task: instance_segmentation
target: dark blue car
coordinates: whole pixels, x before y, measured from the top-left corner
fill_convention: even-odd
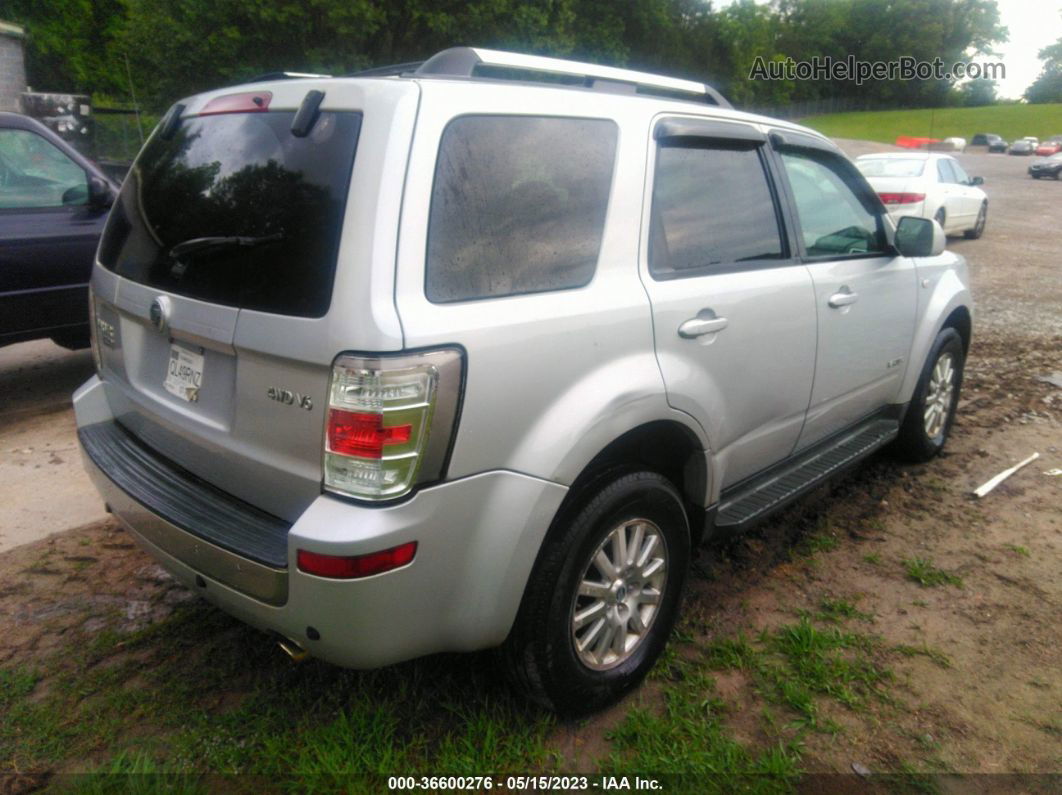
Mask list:
[[[0,345],[46,337],[67,348],[88,346],[88,308],[87,289],[98,240],[118,187],[96,166],[42,124],[27,116],[0,112]]]

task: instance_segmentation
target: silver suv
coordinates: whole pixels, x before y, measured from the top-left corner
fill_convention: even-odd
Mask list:
[[[604,67],[463,47],[441,53],[420,65],[339,78],[272,79],[186,98],[169,111],[141,152],[110,215],[91,282],[96,374],[74,397],[87,468],[116,518],[177,579],[230,613],[281,638],[288,649],[354,668],[376,667],[435,652],[498,648],[517,682],[539,702],[570,713],[600,708],[637,684],[661,651],[674,623],[692,549],[708,534],[739,531],[889,443],[908,458],[929,459],[949,433],[972,330],[965,261],[943,250],[943,233],[931,220],[904,218],[897,229],[857,169],[825,137],[796,125],[739,112],[704,84]]]

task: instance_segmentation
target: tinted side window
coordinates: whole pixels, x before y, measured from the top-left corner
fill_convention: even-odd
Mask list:
[[[800,151],[784,151],[782,157],[798,211],[800,231],[808,256],[839,256],[880,253],[885,251],[886,246],[878,215],[867,209],[848,181],[856,177],[831,155]]]
[[[617,129],[612,121],[515,116],[465,116],[452,121],[442,135],[433,187],[427,246],[426,295],[430,301],[440,303],[585,286],[593,277],[600,248],[615,157]]]
[[[748,145],[713,144],[705,147],[663,146],[658,150],[654,183],[649,258],[650,271],[655,276],[666,278],[686,273],[692,276],[714,266],[760,260],[775,260],[783,257],[783,247],[775,206],[758,147]]]
[[[957,161],[952,160],[947,161],[951,168],[956,182],[960,184],[966,184],[970,181],[968,175]]]
[[[941,183],[954,183],[956,180],[947,160],[937,160],[937,166],[938,178]]]
[[[0,129],[0,209],[25,209],[85,205],[88,200],[87,176],[84,170],[55,146],[34,132],[20,129]]]

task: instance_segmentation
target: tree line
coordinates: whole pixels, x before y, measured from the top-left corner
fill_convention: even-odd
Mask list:
[[[144,109],[159,112],[179,97],[267,72],[287,70],[343,74],[375,66],[421,60],[446,47],[467,44],[594,61],[703,80],[716,86],[737,106],[766,107],[830,97],[859,97],[874,107],[919,107],[992,100],[991,85],[960,88],[947,79],[873,81],[859,86],[851,79],[749,80],[755,59],[810,61],[814,56],[888,61],[903,55],[928,62],[938,57],[947,63],[991,54],[993,46],[1007,39],[995,0],[774,0],[768,4],[740,0],[719,8],[708,0],[0,0],[0,17],[27,28],[27,76],[34,90],[91,93],[98,103],[129,104],[134,96]]]

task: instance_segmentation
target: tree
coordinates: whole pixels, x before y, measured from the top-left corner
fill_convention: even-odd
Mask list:
[[[237,83],[264,72],[288,70],[342,74],[371,66],[421,60],[449,46],[474,45],[577,58],[673,74],[712,83],[736,103],[760,107],[828,97],[855,98],[879,106],[938,105],[957,97],[953,79],[863,82],[831,76],[809,80],[749,80],[756,59],[808,61],[816,56],[890,62],[902,55],[929,62],[938,56],[946,63],[987,51],[1006,36],[994,0],[742,0],[717,9],[710,0],[0,0],[0,16],[26,25],[29,81],[37,88],[128,98],[131,83],[146,109],[160,111],[179,98],[209,88]]]
[[[0,4],[0,18],[23,25],[27,34],[25,54],[28,81],[35,90],[77,93],[101,93],[124,97],[129,96],[129,84],[124,61],[116,47],[124,29],[125,10],[121,0],[3,0]]]
[[[1025,100],[1031,103],[1062,103],[1062,37],[1056,43],[1042,49],[1038,54],[1043,63],[1042,71],[1035,81],[1030,85],[1024,93]]]
[[[959,88],[962,104],[968,107],[990,105],[997,101],[997,86],[996,81],[985,78],[978,78],[962,84]]]

